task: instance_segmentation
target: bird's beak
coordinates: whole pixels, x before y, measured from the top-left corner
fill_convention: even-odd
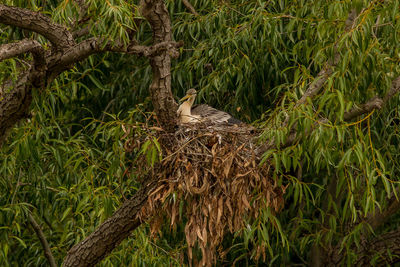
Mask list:
[[[186,95],[182,98],[180,100],[181,102],[189,98],[190,98],[191,95],[188,94]]]

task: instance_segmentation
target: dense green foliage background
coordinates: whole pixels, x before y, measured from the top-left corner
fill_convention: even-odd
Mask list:
[[[263,142],[271,138],[283,144],[289,130],[280,126],[289,117],[289,125],[297,124],[297,131],[304,134],[321,116],[329,120],[292,147],[266,152],[264,164],[273,164],[277,181],[287,185],[285,209],[275,217],[267,210],[238,235],[225,237],[224,249],[230,249],[225,260],[227,264],[237,263],[251,265],[264,262],[271,265],[292,263],[305,264],[309,261],[309,251],[314,244],[343,247],[349,263],[354,259],[354,244],[358,244],[365,216],[385,207],[387,197],[393,193],[399,181],[399,98],[395,97],[384,109],[364,117],[353,123],[343,122],[344,112],[376,95],[383,96],[390,86],[392,79],[400,74],[399,62],[400,12],[398,1],[284,1],[232,1],[192,0],[192,4],[201,15],[195,16],[187,12],[181,1],[167,1],[172,22],[174,39],[185,41],[180,58],[173,62],[172,89],[177,98],[192,86],[199,91],[199,101],[229,112],[238,118],[264,128]],[[32,109],[32,117],[13,129],[6,144],[0,149],[0,266],[45,266],[46,262],[41,245],[26,219],[28,209],[41,224],[59,265],[70,247],[88,235],[126,199],[132,196],[141,184],[127,167],[135,168],[135,154],[124,153],[122,123],[138,121],[144,122],[152,109],[148,94],[152,71],[146,58],[107,53],[93,56],[62,75],[43,92],[36,92]],[[167,226],[158,240],[150,239],[147,226],[143,225],[104,261],[100,266],[150,266],[179,265],[184,258],[185,244],[180,228],[173,234]],[[89,0],[93,25],[91,34],[127,40],[126,28],[137,29],[137,39],[146,44],[151,44],[151,31],[146,21],[136,26],[131,12],[140,18],[134,1],[113,0],[101,1]],[[78,15],[73,1],[39,1],[5,0],[6,4],[23,7],[43,12],[58,22],[66,24]],[[300,107],[294,107],[295,102],[334,53],[336,45],[341,54],[341,59],[319,95],[312,102]],[[0,62],[0,80],[17,77],[18,67],[23,66],[24,57]],[[0,30],[0,44],[37,35],[1,25]],[[352,31],[344,33],[344,24],[350,9],[355,7],[361,12]],[[254,244],[265,244],[266,257],[255,260]],[[395,218],[376,233],[398,228],[399,220]],[[329,185],[337,189],[334,198],[326,193]],[[303,175],[296,175],[300,167]]]

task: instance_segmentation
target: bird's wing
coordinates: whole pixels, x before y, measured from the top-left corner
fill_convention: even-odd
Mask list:
[[[233,117],[229,114],[223,111],[218,110],[214,108],[204,104],[200,104],[202,105],[196,105],[192,107],[191,113],[194,115],[198,115],[202,117],[202,119],[212,122],[216,124],[223,123],[235,124],[239,124],[243,122]]]

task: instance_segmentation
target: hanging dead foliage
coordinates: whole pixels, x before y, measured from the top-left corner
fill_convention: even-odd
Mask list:
[[[158,233],[162,225],[167,222],[173,227],[185,218],[185,234],[188,247],[189,262],[194,261],[192,250],[196,245],[202,250],[202,258],[198,266],[209,266],[215,263],[217,258],[216,251],[226,232],[233,233],[243,228],[245,220],[257,217],[261,209],[269,207],[277,213],[283,206],[283,199],[284,187],[279,185],[271,177],[272,167],[266,164],[260,167],[257,163],[253,150],[254,131],[251,127],[231,126],[225,125],[220,127],[195,124],[181,127],[173,134],[167,134],[158,128],[136,128],[135,135],[127,140],[125,146],[128,151],[140,147],[140,132],[146,131],[147,142],[155,137],[162,143],[163,158],[154,172],[158,184],[148,197],[148,201],[141,211],[141,218],[150,218],[150,223],[152,234]]]

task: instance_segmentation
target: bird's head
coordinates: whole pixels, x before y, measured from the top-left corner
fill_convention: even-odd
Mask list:
[[[194,100],[196,96],[197,94],[197,93],[195,89],[192,88],[187,91],[185,96],[181,99],[180,100],[181,102],[188,99],[191,100],[195,101]]]

